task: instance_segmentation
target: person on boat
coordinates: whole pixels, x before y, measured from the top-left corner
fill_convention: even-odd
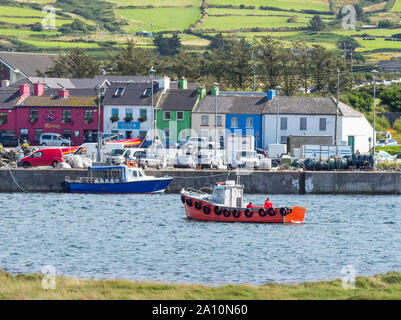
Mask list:
[[[273,206],[273,205],[269,198],[267,198],[265,202],[264,207],[266,209],[272,208]]]
[[[254,208],[253,204],[252,203],[251,201],[247,206],[247,208]]]

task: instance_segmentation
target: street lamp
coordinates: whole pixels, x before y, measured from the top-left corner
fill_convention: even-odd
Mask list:
[[[217,159],[217,140],[218,142],[217,133],[217,94],[219,86],[219,84],[217,83],[213,83],[213,85],[215,89],[215,159]]]
[[[151,78],[151,95],[153,119],[152,118],[153,130],[153,139],[152,143],[153,147],[155,147],[155,143],[156,127],[155,120],[156,122],[156,117],[154,105],[154,91],[153,80],[155,73],[156,75],[156,70],[155,70],[152,65],[150,71],[149,69],[149,74]]]
[[[278,140],[279,130],[278,128],[279,124],[279,105],[280,91],[282,88],[281,86],[277,86],[276,88],[277,94],[277,106],[276,123],[276,144],[278,144]]]
[[[375,147],[376,143],[375,128],[375,120],[376,116],[375,112],[376,106],[376,76],[378,72],[379,71],[373,70],[372,71],[374,83],[374,96],[373,115],[373,137],[372,135],[373,143],[373,160],[374,158],[373,165],[374,170],[376,166],[375,163]]]
[[[96,160],[99,164],[101,161],[101,137],[100,126],[100,122],[101,98],[101,89],[99,85],[96,85],[96,89],[98,98],[97,105],[98,108],[97,113],[98,122],[97,131],[97,160]]]

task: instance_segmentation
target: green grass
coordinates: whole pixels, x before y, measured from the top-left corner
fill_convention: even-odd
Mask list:
[[[379,150],[385,151],[392,155],[394,155],[401,154],[401,145],[396,145],[398,146],[392,146],[380,147],[376,147],[376,151],[381,151]]]
[[[239,300],[281,300],[285,299],[298,300],[313,300],[322,299],[326,300],[347,299],[401,299],[401,273],[395,272],[369,277],[357,277],[355,284],[355,289],[342,289],[342,280],[312,282],[290,285],[285,285],[272,283],[260,286],[240,285],[209,286],[195,285],[184,285],[141,282],[133,282],[126,280],[81,280],[60,276],[56,278],[56,288],[45,290],[42,286],[43,276],[34,274],[26,275],[21,274],[15,276],[0,270],[0,299],[26,300],[30,299],[41,300],[54,300],[58,299],[73,300],[95,300],[106,299],[115,300],[119,299],[152,300],[218,300],[222,299]]]
[[[21,36],[25,36],[44,35],[50,35],[54,36],[55,35],[59,35],[60,33],[56,31],[52,30],[46,30],[39,32],[32,31],[27,29],[18,29],[12,28],[14,29],[0,29],[0,35],[12,35],[17,36],[17,35]]]
[[[364,40],[359,38],[358,41],[362,46],[362,48],[359,48],[358,51],[362,52],[375,50],[380,49],[389,49],[389,51],[392,49],[401,49],[401,41],[387,41],[386,42],[384,38],[376,38],[376,40]]]
[[[156,0],[158,1],[152,0],[107,0],[105,1],[110,2],[125,6],[147,6],[151,5],[155,7],[169,6],[172,7],[180,7],[189,6],[200,7],[201,1],[202,0]]]
[[[326,11],[330,11],[329,4],[328,0],[307,0],[309,1],[301,0],[246,0],[248,1],[240,0],[210,0],[209,3],[211,4],[230,5],[234,5],[238,6],[242,4],[249,6],[253,6],[257,7],[264,6],[275,7],[284,9],[289,10],[293,9],[296,10],[303,10],[310,9],[308,10]]]
[[[355,30],[347,30],[340,29],[336,30],[333,30],[329,32],[345,36],[355,36],[353,35],[362,36],[363,34],[367,34],[370,36],[384,36],[391,37],[391,35],[401,33],[401,29],[370,29],[357,31]]]
[[[44,17],[44,13],[42,11],[36,10],[29,8],[20,7],[0,6],[0,16],[5,16],[26,17]]]
[[[307,17],[310,19],[315,15],[311,14],[307,14],[295,12],[283,11],[268,10],[250,9],[246,9],[224,8],[209,8],[208,11],[209,16],[212,15],[240,15],[244,16],[247,15],[270,16],[285,16],[289,18],[294,16],[298,17]],[[332,20],[336,17],[333,15],[319,15],[324,19],[328,19]]]
[[[391,11],[396,12],[401,12],[401,0],[396,0],[395,4],[392,9]]]
[[[100,47],[97,43],[75,42],[50,41],[49,40],[45,41],[39,40],[29,40],[25,39],[20,41],[26,43],[36,46],[38,48],[43,48],[47,49],[52,48],[59,48],[59,47],[63,49],[78,48],[100,48]]]
[[[130,21],[130,25],[128,29],[129,32],[136,32],[142,30],[152,31],[150,23],[153,24],[153,28],[154,32],[164,31],[168,30],[173,31],[177,30],[181,31],[188,28],[192,24],[196,22],[200,17],[200,8],[156,8],[154,9],[117,9],[116,13],[121,16]]]
[[[12,24],[21,25],[25,25],[37,23],[41,23],[43,19],[44,18],[24,18],[6,17],[0,17],[0,21]],[[71,20],[57,19],[56,20],[56,26],[60,26],[67,23],[71,23],[72,22]]]

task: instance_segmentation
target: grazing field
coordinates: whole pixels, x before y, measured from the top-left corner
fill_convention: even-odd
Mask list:
[[[37,23],[41,23],[43,19],[44,18],[26,18],[8,17],[4,17],[0,16],[0,21],[12,24],[21,25],[27,25]],[[73,22],[70,20],[60,19],[56,19],[56,26],[58,27],[64,24]]]
[[[0,16],[4,16],[25,17],[43,17],[44,15],[43,11],[35,10],[30,8],[18,7],[14,7],[0,6]]]
[[[173,31],[177,30],[181,31],[188,28],[192,24],[196,22],[200,17],[200,8],[156,8],[154,9],[117,9],[116,13],[129,21],[130,25],[128,29],[129,32],[136,32],[142,30],[152,31],[151,23],[153,26],[153,31],[158,32],[168,30]]]
[[[396,1],[391,11],[396,12],[401,12],[401,0],[396,0]]]
[[[220,15],[218,16],[225,15],[230,15],[253,16],[281,16],[289,18],[294,17],[303,17],[311,19],[313,16],[313,14],[307,14],[294,12],[284,11],[267,10],[249,9],[244,9],[222,8],[209,8],[208,11],[209,16]],[[330,20],[334,19],[335,15],[319,15],[326,20]]]
[[[209,0],[209,4],[228,5],[234,5],[238,6],[242,4],[249,6],[253,6],[257,7],[264,6],[275,7],[288,10],[307,10],[326,11],[330,11],[329,2],[328,0],[310,0],[306,1],[302,0],[245,0]]]
[[[64,49],[79,48],[97,48],[101,47],[96,43],[76,42],[49,41],[41,40],[22,40],[21,42],[27,43],[37,47],[39,48],[43,48],[47,49],[52,48],[60,48]]]
[[[172,7],[179,7],[190,6],[199,7],[201,3],[201,0],[105,0],[108,2],[115,3],[119,5],[126,6],[144,6],[163,7],[167,6]]]
[[[376,38],[376,40],[368,40],[358,39],[358,42],[363,46],[362,48],[358,48],[358,51],[362,52],[366,51],[370,51],[380,49],[389,49],[389,51],[392,49],[401,50],[401,41],[387,41],[386,42],[384,38]]]

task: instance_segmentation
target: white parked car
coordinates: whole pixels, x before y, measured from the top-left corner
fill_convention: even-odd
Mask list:
[[[39,144],[43,146],[69,146],[70,142],[71,141],[64,137],[59,134],[53,133],[42,133],[39,140]]]
[[[255,168],[259,168],[259,164],[260,160],[256,152],[257,151],[241,151],[237,153],[235,157],[229,165],[229,167],[234,168],[247,168],[251,169]]]
[[[396,156],[393,156],[388,153],[384,151],[380,150],[376,155],[376,159],[379,161],[392,161],[396,160]]]
[[[129,149],[116,148],[111,151],[110,156],[109,154],[106,158],[106,162],[112,164],[122,164],[126,162],[128,160],[133,159],[132,157],[131,150]]]
[[[196,138],[188,138],[188,139],[182,148],[185,149],[192,148],[190,147],[197,149],[209,149],[211,150],[215,148],[215,143],[205,138],[198,137]]]
[[[162,168],[164,163],[164,159],[153,152],[148,151],[144,154],[142,153],[135,158],[139,158],[137,162],[139,166],[145,169],[149,167],[160,169]]]
[[[381,146],[394,146],[398,145],[397,141],[396,141],[393,139],[387,139],[387,143],[386,144],[386,139],[384,138],[380,139],[379,140],[376,144],[376,146],[380,147]]]
[[[187,152],[183,154],[177,154],[174,165],[175,168],[196,168],[197,164],[193,156],[190,152]]]

